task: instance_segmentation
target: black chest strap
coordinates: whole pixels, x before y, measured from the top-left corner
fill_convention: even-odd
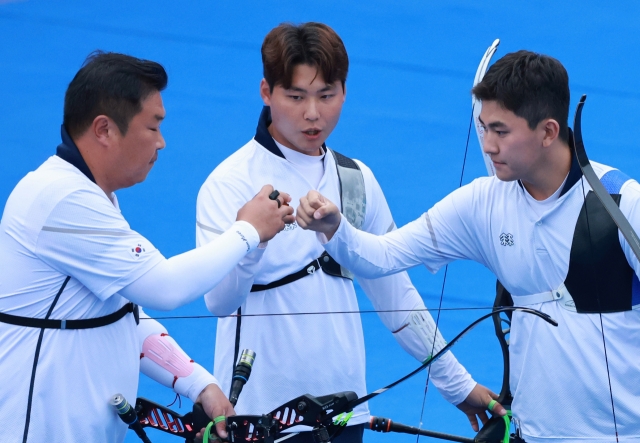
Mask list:
[[[341,272],[341,266],[325,251],[321,256],[314,260],[298,271],[288,275],[276,281],[266,284],[254,284],[252,287],[250,292],[257,292],[275,288],[281,286],[294,282],[309,275],[313,274],[320,269],[327,274],[336,277],[344,277]]]
[[[333,156],[335,160],[339,184],[342,213],[351,224],[358,229],[362,227],[366,213],[366,193],[363,174],[358,165],[354,160],[341,154],[336,151],[327,149]],[[321,256],[315,259],[297,271],[269,284],[254,284],[249,292],[257,292],[271,289],[291,283],[312,274],[319,269],[331,276],[345,278],[353,280],[353,274],[341,266],[325,251]]]
[[[101,327],[114,323],[122,318],[129,313],[133,313],[137,325],[139,322],[139,310],[137,305],[129,302],[113,313],[101,317],[86,319],[65,320],[55,319],[22,317],[4,313],[0,313],[0,322],[20,326],[44,329],[55,329],[68,330],[87,329]]]
[[[595,194],[589,190],[577,221],[571,249],[568,273],[564,284],[574,300],[576,311],[580,313],[606,313],[628,311],[635,305],[640,304],[640,283],[634,271],[629,264],[620,243],[618,227]],[[605,174],[600,180],[618,206],[621,199],[620,188],[630,178],[616,169]]]

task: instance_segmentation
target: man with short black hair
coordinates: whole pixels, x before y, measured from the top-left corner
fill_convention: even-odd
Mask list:
[[[188,303],[210,290],[248,253],[293,221],[292,209],[283,204],[291,198],[282,192],[277,203],[268,197],[274,189],[267,184],[239,210],[233,226],[208,246],[167,259],[144,237],[130,228],[120,211],[114,191],[143,182],[165,145],[160,129],[165,113],[160,93],[167,85],[167,74],[160,64],[120,54],[97,52],[89,56],[68,87],[65,100],[62,142],[56,153],[18,183],[8,199],[0,224],[0,355],[0,427],[3,441],[25,442],[46,441],[59,442],[88,441],[102,443],[122,442],[127,428],[108,403],[117,392],[133,403],[136,397],[139,370],[202,406],[211,418],[235,413],[213,376],[188,357],[160,324],[144,314],[137,305],[166,311]],[[224,420],[217,425],[218,434],[225,435]]]
[[[377,236],[354,229],[329,199],[313,191],[303,198],[297,210],[297,222],[302,228],[315,230],[326,251],[358,275],[371,278],[389,275],[423,263],[433,273],[455,259],[475,260],[490,269],[512,296],[515,306],[527,306],[543,311],[559,322],[557,329],[530,315],[514,311],[509,342],[513,417],[526,443],[553,443],[630,441],[640,438],[640,383],[640,341],[638,335],[640,320],[640,263],[602,204],[607,195],[597,196],[591,191],[598,179],[616,200],[622,213],[636,228],[640,226],[640,185],[613,167],[591,162],[597,178],[584,176],[567,123],[570,93],[567,72],[557,59],[525,51],[508,54],[494,64],[472,92],[482,101],[480,121],[484,130],[483,151],[491,156],[497,176],[480,178],[450,194],[415,221],[387,235]]]
[[[209,310],[216,315],[227,316],[237,311],[239,317],[218,319],[215,352],[215,372],[220,378],[223,389],[229,389],[238,349],[251,348],[260,358],[236,407],[240,414],[264,414],[302,394],[323,395],[352,390],[361,397],[366,394],[363,332],[360,317],[343,313],[359,311],[351,274],[323,252],[314,235],[291,222],[279,236],[247,255],[221,283],[204,297]],[[197,243],[201,246],[213,241],[233,223],[234,212],[266,182],[288,189],[297,200],[312,188],[342,200],[344,211],[360,224],[362,229],[379,235],[396,228],[383,193],[371,170],[358,160],[353,160],[327,148],[325,142],[337,124],[346,95],[348,55],[340,37],[327,25],[311,22],[298,25],[281,24],[269,32],[262,45],[263,75],[259,90],[264,103],[255,137],[218,166],[202,186],[197,201]],[[357,279],[386,326],[405,350],[420,361],[427,360],[444,346],[444,341],[418,293],[406,273],[378,280]],[[485,408],[495,395],[474,381],[450,352],[433,364],[431,373],[434,383],[446,399],[464,411],[477,430],[477,416],[486,421]],[[369,415],[367,404],[356,407],[347,427],[333,442],[360,442]],[[311,432],[303,432],[287,442],[313,442]],[[505,412],[499,405],[495,411]]]

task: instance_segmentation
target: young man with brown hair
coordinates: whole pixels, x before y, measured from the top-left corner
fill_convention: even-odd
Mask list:
[[[277,237],[246,256],[228,277],[205,297],[209,310],[216,315],[225,316],[238,312],[239,318],[219,318],[215,346],[215,370],[224,388],[228,389],[239,349],[250,348],[258,354],[251,377],[236,407],[239,414],[263,414],[302,394],[323,395],[344,391],[355,391],[360,397],[366,394],[363,332],[360,316],[330,313],[359,310],[351,275],[323,252],[313,233],[304,231],[293,222]],[[325,142],[338,122],[346,94],[348,56],[340,38],[328,25],[307,22],[301,25],[281,24],[266,36],[262,48],[264,75],[260,85],[260,93],[265,105],[260,116],[255,137],[216,168],[201,188],[197,204],[197,241],[200,246],[212,241],[233,222],[234,213],[266,182],[290,191],[294,202],[312,189],[342,200],[344,210],[367,231],[379,235],[396,228],[381,189],[369,168],[326,147]],[[378,280],[357,279],[361,286],[401,346],[421,362],[445,345],[432,319],[405,272]],[[461,408],[477,428],[477,415],[486,421],[485,407],[495,394],[476,384],[451,353],[433,365],[431,374],[435,384],[446,399]],[[335,442],[360,442],[369,414],[365,404],[356,408],[347,428]],[[309,431],[287,440],[294,442],[312,442]]]
[[[357,274],[370,278],[389,275],[423,263],[432,273],[457,258],[477,261],[491,270],[511,295],[515,305],[536,308],[557,320],[559,326],[555,329],[534,316],[513,312],[510,341],[512,412],[526,443],[553,443],[630,441],[640,439],[640,362],[640,341],[638,335],[640,320],[640,263],[602,204],[613,197],[633,227],[640,228],[640,184],[612,167],[592,162],[593,177],[583,159],[579,163],[567,123],[570,96],[567,71],[557,59],[525,51],[508,54],[494,64],[472,92],[482,101],[480,120],[485,131],[483,150],[491,156],[497,176],[480,178],[448,195],[416,221],[380,237],[353,229],[330,200],[314,191],[301,200],[296,219],[302,228],[316,230],[325,250]],[[600,196],[592,192],[592,185],[599,189],[598,180],[604,185]]]

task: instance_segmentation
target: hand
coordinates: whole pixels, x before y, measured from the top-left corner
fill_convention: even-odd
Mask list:
[[[298,224],[301,228],[323,233],[329,241],[338,229],[341,219],[341,214],[337,206],[321,194],[313,190],[308,192],[307,196],[301,198],[299,207],[297,208],[296,219]]]
[[[456,406],[459,409],[466,414],[471,424],[472,429],[476,432],[479,432],[478,420],[478,416],[484,425],[488,421],[488,417],[486,411],[490,402],[497,399],[498,395],[482,385],[476,383],[476,385],[464,401]],[[492,409],[492,413],[502,416],[506,415],[507,412],[503,406],[496,402]]]
[[[244,205],[238,212],[236,220],[241,220],[249,222],[258,232],[260,238],[260,242],[265,242],[271,239],[279,232],[284,229],[285,224],[289,224],[294,222],[295,218],[293,214],[294,210],[287,204],[291,201],[291,197],[286,193],[280,192],[276,200],[269,199],[269,195],[275,190],[271,185],[265,185],[255,197]]]
[[[201,404],[206,414],[213,420],[215,417],[222,416],[226,417],[235,415],[235,412],[231,404],[227,398],[216,384],[210,384],[205,387],[196,400],[196,402]],[[226,422],[222,421],[216,424],[216,434],[222,438],[227,438],[227,433],[225,428]],[[196,436],[198,439],[202,439],[204,430],[203,428]]]

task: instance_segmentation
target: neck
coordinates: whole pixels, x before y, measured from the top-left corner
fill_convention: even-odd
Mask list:
[[[540,164],[535,166],[530,177],[520,179],[522,184],[532,197],[539,201],[545,200],[555,193],[562,184],[570,171],[572,157],[570,147],[566,142],[557,141],[557,146],[550,147],[548,155],[539,162]]]
[[[96,184],[101,188],[108,198],[111,198],[112,193],[119,188],[115,184],[111,183],[107,159],[100,156],[101,150],[101,146],[93,143],[85,137],[80,137],[77,141],[74,140],[79,151],[92,174]]]

